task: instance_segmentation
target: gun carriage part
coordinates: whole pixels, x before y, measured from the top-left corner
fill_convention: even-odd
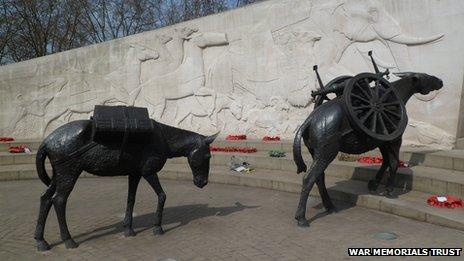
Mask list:
[[[345,87],[343,94],[344,103],[352,128],[380,141],[391,141],[402,135],[407,125],[407,118],[406,109],[404,103],[397,92],[389,82],[378,74],[368,73],[361,73],[352,78]]]
[[[323,95],[325,100],[331,100],[325,96],[330,93],[336,93],[338,97],[339,95],[337,94],[342,94],[343,92],[344,87],[349,79],[353,78],[353,76],[352,76],[344,75],[346,76],[341,76],[337,77],[329,82],[325,87],[316,91],[312,91],[311,95],[314,99],[315,98],[319,95]]]
[[[389,77],[390,72],[388,68],[383,73],[379,70],[377,65],[373,57],[373,53],[371,49],[368,53],[368,55],[370,58],[374,68],[376,74],[381,76],[381,77],[385,76],[388,81]]]
[[[313,98],[312,100],[315,104],[314,108],[315,108],[322,104],[324,100],[328,100],[328,99],[326,95],[322,93],[324,90],[324,85],[318,72],[318,66],[314,64],[313,69],[315,72],[318,83],[320,88],[319,90],[315,92],[313,91],[311,94]],[[320,94],[317,92],[322,92]]]
[[[351,127],[358,132],[363,133],[372,138],[381,141],[391,141],[402,135],[407,125],[407,117],[405,105],[396,90],[384,77],[388,79],[389,71],[381,72],[376,64],[371,51],[369,53],[375,72],[376,73],[362,73],[355,76],[340,76],[334,79],[324,86],[317,70],[317,66],[313,67],[321,88],[311,93],[315,102],[315,107],[320,106],[327,98],[327,93],[336,93],[338,97],[343,90],[342,97],[347,115],[350,120]]]

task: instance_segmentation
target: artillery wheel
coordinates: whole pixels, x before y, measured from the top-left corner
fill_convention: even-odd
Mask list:
[[[403,134],[407,124],[407,117],[405,105],[395,88],[386,80],[382,77],[372,73],[361,73],[352,78],[347,84],[344,90],[343,95],[346,109],[351,125],[354,129],[363,133],[379,141],[391,141],[399,137]]]

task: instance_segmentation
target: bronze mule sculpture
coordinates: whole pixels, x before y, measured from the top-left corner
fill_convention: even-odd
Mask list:
[[[294,160],[297,166],[297,173],[306,172],[303,178],[302,189],[298,206],[295,216],[299,226],[309,226],[309,222],[305,217],[307,200],[314,183],[316,183],[324,206],[330,214],[335,208],[330,198],[325,185],[325,170],[336,157],[339,151],[352,154],[361,154],[379,147],[384,160],[374,179],[369,181],[368,186],[370,190],[376,190],[387,168],[390,174],[387,181],[386,190],[388,196],[392,195],[395,183],[395,178],[399,163],[399,152],[402,141],[402,133],[392,141],[381,141],[359,131],[353,130],[346,112],[345,101],[342,95],[315,108],[298,130],[295,136],[293,151]],[[432,91],[440,89],[443,85],[442,81],[436,77],[422,73],[395,73],[400,79],[391,83],[391,88],[395,89],[398,96],[405,105],[413,94],[418,93],[425,95]],[[313,161],[308,171],[301,155],[301,138],[312,156]],[[370,104],[364,104],[366,108],[377,106]],[[376,116],[379,108],[374,108]],[[404,120],[407,124],[407,116]]]
[[[129,175],[129,184],[126,213],[123,223],[125,237],[134,236],[135,232],[132,228],[132,217],[137,187],[142,176],[147,181],[157,194],[158,200],[154,223],[154,234],[164,234],[161,225],[164,205],[166,197],[156,173],[162,169],[168,158],[181,157],[186,157],[193,174],[193,182],[197,187],[203,188],[208,182],[210,156],[209,145],[213,142],[217,135],[205,136],[152,121],[154,130],[145,144],[136,144],[128,143],[122,151],[120,146],[107,146],[93,142],[91,138],[92,126],[92,120],[80,120],[68,123],[60,127],[50,134],[42,143],[37,151],[36,164],[39,177],[44,184],[49,186],[40,198],[40,210],[34,237],[39,251],[45,251],[51,248],[44,238],[44,227],[50,208],[54,206],[58,219],[61,237],[67,248],[75,248],[79,245],[71,238],[66,222],[66,206],[67,200],[79,176],[83,171],[100,176],[118,176]],[[51,178],[47,175],[44,163],[47,156],[50,160],[54,172]]]

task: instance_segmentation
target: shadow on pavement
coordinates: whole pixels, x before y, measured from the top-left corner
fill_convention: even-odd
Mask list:
[[[326,211],[322,204],[323,203],[320,203],[316,205],[311,207],[310,209],[315,209],[318,210],[316,214],[312,216],[311,210],[309,216],[307,216],[310,223],[320,218],[322,218],[328,215],[330,215],[330,213]],[[355,206],[354,204],[347,202],[340,201],[336,200],[332,200],[335,206],[336,212],[340,212]],[[325,210],[321,212],[320,210]]]
[[[165,230],[166,233],[170,231],[186,225],[194,220],[206,217],[217,216],[226,216],[236,212],[242,211],[246,209],[252,209],[260,206],[245,206],[238,202],[236,202],[234,206],[224,207],[208,207],[208,204],[198,204],[178,206],[165,208],[163,218],[163,226],[180,223],[175,226]],[[81,243],[106,236],[116,234],[121,234],[122,237],[123,229],[122,221],[90,231],[76,235],[74,238],[76,242]],[[155,213],[152,212],[133,217],[133,227],[137,234],[138,233],[153,228],[154,214]],[[50,245],[53,247],[60,244],[63,242],[58,242]],[[78,240],[83,237],[87,237],[86,239]]]

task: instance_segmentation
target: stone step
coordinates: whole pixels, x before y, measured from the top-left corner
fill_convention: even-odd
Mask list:
[[[18,153],[0,152],[0,167],[1,169],[4,165],[25,164],[35,163],[36,151],[34,150],[31,154],[25,153]]]
[[[457,138],[456,145],[456,149],[458,149],[463,150],[464,148],[464,138],[459,138],[458,140]]]
[[[402,147],[400,153],[400,159],[407,162],[412,165],[417,165],[455,170],[464,171],[464,150],[455,149],[457,150],[442,151],[434,150],[426,148],[412,147]],[[257,140],[233,141],[221,140],[216,142],[212,145],[224,147],[226,146],[249,147],[255,147],[259,151],[268,151],[273,149],[277,149],[285,151],[290,155],[292,155],[293,147],[293,143],[289,141],[269,142],[265,142]],[[365,155],[372,155],[381,156],[380,151],[378,149],[362,154]],[[303,154],[309,154],[309,153],[303,144],[302,151]]]
[[[359,180],[348,180],[328,175],[326,178],[326,184],[332,199],[344,201],[364,207],[443,226],[464,230],[464,211],[461,209],[449,210],[451,209],[440,209],[428,206],[426,203],[429,194],[416,191],[411,191],[404,189],[397,191],[398,198],[390,199],[380,195],[370,193],[367,189],[367,183]],[[279,170],[260,169],[248,174],[239,173],[230,171],[224,166],[212,165],[209,178],[210,182],[272,189],[296,193],[301,192],[301,175]],[[19,165],[11,165],[3,166],[0,172],[0,180],[34,179],[38,178],[33,164],[23,164]],[[169,162],[160,173],[160,179],[188,180],[192,180],[192,176],[190,168],[185,164],[178,164]],[[311,195],[318,196],[318,192],[316,186],[311,191]],[[83,173],[80,177],[97,177],[87,173]],[[51,173],[50,166],[47,164],[47,170]]]
[[[367,183],[362,181],[352,180],[346,180],[334,177],[326,177],[326,184],[330,194],[333,199],[345,201],[361,206],[397,215],[431,223],[458,229],[464,230],[464,211],[461,209],[439,209],[427,205],[426,201],[430,194],[420,192],[404,190],[400,191],[398,197],[394,199],[387,198],[379,195],[370,194],[367,188]],[[297,193],[301,192],[301,176],[295,174],[277,170],[258,170],[249,174],[245,174],[229,171],[226,167],[216,166],[212,166],[209,178],[211,182],[265,188],[285,191]],[[161,178],[171,179],[192,180],[192,175],[190,169],[185,164],[171,164],[165,166],[161,173]],[[311,194],[317,196],[318,192],[316,186],[312,189]],[[296,208],[297,202],[294,203]]]
[[[421,166],[416,166],[408,168],[399,168],[397,175],[396,186],[401,189],[413,190],[431,194],[437,194],[441,195],[448,194],[460,197],[464,197],[464,172]],[[282,171],[291,175],[295,175],[296,169],[293,159],[288,157],[280,158],[273,158],[264,153],[242,154],[241,155],[226,153],[216,152],[212,154],[211,165],[215,167],[225,167],[230,160],[231,155],[235,155],[250,163],[252,167],[258,170],[273,170]],[[367,181],[374,178],[379,168],[379,165],[371,165],[354,162],[347,162],[335,160],[326,170],[326,176],[347,180]],[[13,160],[8,164],[0,165],[0,180],[21,179],[31,176],[36,177],[35,170],[34,157],[13,157]],[[186,166],[187,162],[186,158],[175,158],[167,161],[171,164],[181,164]],[[306,154],[305,159],[308,166],[310,166],[310,156]],[[385,175],[383,182],[384,184],[387,176]]]
[[[14,165],[6,165],[0,166],[0,181],[19,180],[38,179],[38,175],[37,173],[35,164],[16,164]],[[50,164],[46,162],[46,170],[48,175],[52,175],[52,169]],[[95,176],[87,173],[84,173],[80,176],[91,177]]]
[[[8,152],[9,148],[12,146],[16,146],[25,145],[31,149],[31,150],[36,151],[40,145],[41,144],[41,140],[33,139],[25,139],[23,140],[18,140],[7,142],[0,142],[0,152]]]
[[[396,187],[407,189],[420,191],[435,194],[451,194],[460,197],[464,197],[464,172],[459,171],[419,166],[415,166],[407,168],[398,168]],[[212,155],[211,164],[214,165],[225,166],[229,162],[232,155],[236,155],[251,164],[254,169],[268,169],[285,171],[291,174],[296,173],[296,167],[292,158],[288,155],[282,158],[273,158],[264,153],[240,154],[242,155],[217,152]],[[353,179],[354,180],[367,181],[374,178],[380,166],[364,164],[356,162],[349,162],[334,160],[329,166],[326,171],[326,175],[347,180]],[[186,158],[177,158],[170,160],[174,163],[181,163],[186,164]],[[308,168],[311,163],[310,156],[306,155],[304,158]]]
[[[446,169],[461,171],[464,171],[464,150],[450,150],[446,151],[426,152],[412,149],[403,151],[401,159],[408,162],[409,164],[414,165],[425,166]]]
[[[403,147],[400,152],[400,159],[406,161],[411,165],[415,165],[453,170],[464,171],[464,150],[459,150],[439,151],[421,148]],[[292,154],[292,141],[266,142],[258,140],[235,141],[219,140],[212,145],[221,147],[230,146],[245,147],[245,146],[257,148],[259,152],[267,152],[273,149],[277,149],[285,151],[290,157]],[[0,165],[12,164],[13,159],[1,159],[4,157],[15,156],[7,153],[9,146],[16,146],[24,144],[31,148],[35,152],[40,144],[40,140],[17,140],[19,141],[7,142],[0,142]],[[26,157],[19,156],[18,162],[23,163],[32,163],[31,159],[25,159]],[[364,154],[365,155],[381,155],[377,149]],[[309,155],[306,148],[302,148],[303,155]]]

